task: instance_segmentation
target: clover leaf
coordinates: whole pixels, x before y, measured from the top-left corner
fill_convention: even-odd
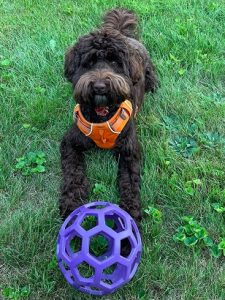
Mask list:
[[[224,257],[225,255],[225,239],[224,237],[218,245],[218,249],[221,250],[222,250],[223,254]]]
[[[45,153],[41,151],[36,151],[38,152],[29,152],[27,153],[23,156],[16,159],[17,161],[17,163],[15,167],[16,169],[21,171],[23,176],[28,176],[34,173],[41,173],[45,172],[46,169],[44,165],[46,163],[45,154]]]
[[[221,213],[225,212],[225,207],[224,207],[218,203],[212,203],[212,205],[213,209],[219,213]]]

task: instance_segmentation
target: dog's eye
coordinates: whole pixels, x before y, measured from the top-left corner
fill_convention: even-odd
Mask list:
[[[82,63],[82,67],[85,68],[89,68],[93,66],[94,64],[94,62],[92,61],[86,61]]]
[[[112,66],[113,65],[117,65],[117,62],[115,61],[111,61]]]

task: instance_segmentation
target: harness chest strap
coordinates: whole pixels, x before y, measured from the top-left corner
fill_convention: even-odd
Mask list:
[[[121,104],[119,108],[115,114],[111,119],[106,122],[102,123],[91,123],[86,120],[81,112],[79,103],[74,107],[74,118],[76,122],[78,127],[83,134],[91,138],[99,148],[110,149],[114,147],[117,138],[127,123],[130,118],[132,114],[133,109],[132,108],[132,103],[128,100],[124,100]]]

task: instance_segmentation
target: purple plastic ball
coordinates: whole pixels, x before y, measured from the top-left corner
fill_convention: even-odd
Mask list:
[[[81,206],[70,214],[63,224],[59,232],[57,243],[57,256],[58,264],[64,276],[70,285],[83,292],[95,295],[102,295],[111,293],[131,280],[135,273],[140,262],[142,247],[141,238],[137,226],[131,216],[117,205],[106,202],[94,202]]]

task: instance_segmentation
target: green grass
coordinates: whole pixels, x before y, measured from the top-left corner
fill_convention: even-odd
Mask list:
[[[138,272],[132,281],[114,294],[102,298],[115,300],[180,299],[225,299],[225,267],[224,258],[216,259],[197,245],[191,248],[173,241],[173,236],[177,227],[182,224],[183,215],[192,215],[208,232],[216,243],[225,236],[224,215],[213,210],[212,203],[225,204],[225,172],[224,168],[225,150],[225,108],[224,77],[225,61],[224,57],[225,37],[224,31],[225,15],[225,1],[195,0],[146,0],[138,1],[128,0],[64,1],[0,0],[0,97],[1,101],[0,120],[0,216],[1,223],[0,242],[0,286],[3,299],[59,300],[96,299],[74,290],[66,283],[56,265],[54,258],[56,237],[61,224],[58,211],[58,202],[60,181],[59,144],[63,134],[72,122],[72,110],[74,105],[70,85],[63,79],[63,62],[65,49],[81,35],[98,26],[102,12],[111,7],[122,6],[134,9],[140,17],[141,39],[148,49],[157,68],[161,84],[156,96],[148,95],[137,122],[138,132],[144,155],[141,196],[144,210],[153,206],[162,212],[162,223],[155,223],[149,214],[142,222],[143,234],[143,257]],[[114,202],[119,202],[116,186],[116,163],[108,151],[93,151],[88,154],[88,175],[93,188],[96,183],[106,185],[106,193],[97,197]],[[31,151],[43,151],[46,155],[46,172],[25,177],[15,169],[16,159]],[[194,186],[194,191],[187,190],[188,182],[199,178],[202,185]],[[97,199],[92,192],[89,199]]]

